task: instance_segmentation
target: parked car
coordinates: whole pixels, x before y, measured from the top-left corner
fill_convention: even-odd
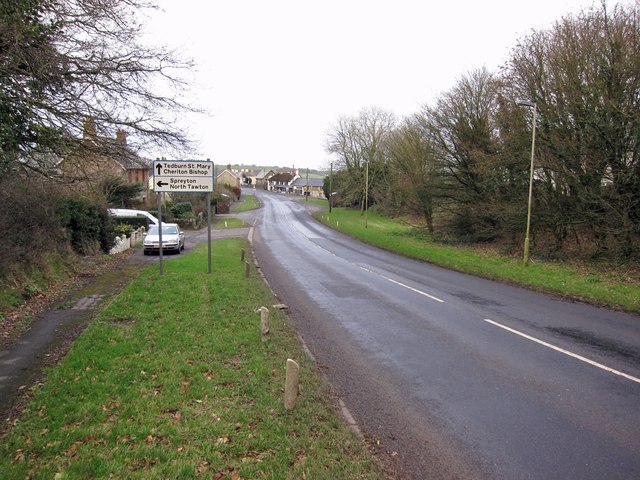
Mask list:
[[[183,231],[181,231],[179,225],[174,223],[162,223],[162,239],[163,251],[173,251],[179,254],[184,249],[185,239],[185,235]],[[144,255],[154,252],[159,253],[159,244],[160,240],[159,235],[159,227],[156,225],[151,225],[145,237],[143,243],[143,251]]]

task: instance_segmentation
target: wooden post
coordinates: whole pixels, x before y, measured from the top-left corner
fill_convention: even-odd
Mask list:
[[[260,308],[261,318],[261,336],[262,342],[268,341],[270,332],[269,321],[269,310],[264,306]]]
[[[247,277],[248,279],[250,272],[250,264],[249,262],[245,262],[245,277]]]
[[[287,359],[284,404],[286,410],[292,410],[295,406],[299,390],[299,366],[293,359]]]
[[[241,249],[241,262],[244,262],[245,260],[245,250],[243,249]]]

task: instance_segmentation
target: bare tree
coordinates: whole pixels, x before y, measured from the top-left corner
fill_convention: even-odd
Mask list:
[[[522,96],[536,102],[540,115],[538,161],[536,173],[538,207],[543,213],[547,225],[556,228],[558,241],[563,241],[569,227],[579,236],[587,235],[595,239],[601,251],[611,248],[612,240],[617,239],[627,254],[637,251],[637,239],[640,234],[640,103],[640,19],[637,6],[619,5],[609,10],[604,2],[600,7],[564,18],[547,31],[537,32],[522,40],[511,56],[505,83],[512,88],[511,97]]]
[[[174,53],[165,49],[143,45],[140,40],[141,25],[139,20],[141,12],[154,6],[143,0],[17,0],[0,5],[0,145],[3,170],[12,169],[18,165],[44,171],[46,157],[42,152],[63,155],[71,149],[90,148],[87,144],[76,140],[80,135],[86,117],[93,117],[98,135],[118,129],[127,130],[132,147],[150,146],[186,148],[189,143],[178,123],[180,112],[193,111],[180,98],[188,86],[183,75],[191,66],[191,62],[178,59]],[[105,147],[93,141],[91,148]]]
[[[349,175],[344,177],[348,184],[339,185],[342,198],[348,203],[364,205],[365,188],[371,193],[369,202],[374,204],[376,187],[381,180],[384,174],[385,165],[383,152],[385,139],[394,128],[396,120],[394,115],[379,108],[372,107],[364,109],[355,117],[341,117],[332,128],[327,137],[327,152],[334,155],[339,168],[346,169]],[[366,184],[365,173],[368,169],[368,184]]]
[[[389,168],[389,188],[388,203],[399,213],[407,213],[421,216],[424,220],[430,233],[434,233],[433,219],[435,199],[439,196],[439,185],[441,173],[441,166],[428,139],[415,116],[405,120],[401,126],[393,131],[387,138],[385,152]]]
[[[456,207],[453,211],[456,215],[460,234],[469,235],[481,235],[484,239],[495,235],[496,219],[493,210],[488,208],[493,200],[496,180],[494,168],[500,152],[499,143],[499,133],[495,120],[498,103],[499,83],[495,77],[485,69],[480,69],[462,77],[454,88],[442,95],[433,107],[425,106],[420,115],[420,121],[429,140],[441,162],[446,175],[441,186]]]
[[[332,127],[328,135],[326,147],[327,152],[333,155],[336,160],[337,167],[346,169],[347,171],[351,171],[360,169],[365,160],[358,141],[357,126],[354,118],[344,117],[340,117]]]

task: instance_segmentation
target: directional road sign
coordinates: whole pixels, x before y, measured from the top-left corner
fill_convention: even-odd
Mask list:
[[[154,177],[153,182],[155,192],[202,193],[213,192],[214,180],[214,165],[212,161],[189,160],[184,161],[180,160],[155,160],[153,164]]]

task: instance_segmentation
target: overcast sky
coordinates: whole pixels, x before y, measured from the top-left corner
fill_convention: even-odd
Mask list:
[[[156,0],[161,9],[148,23],[148,30],[154,43],[177,49],[181,56],[193,59],[197,63],[190,103],[208,110],[209,115],[185,119],[185,125],[199,144],[200,158],[209,158],[219,165],[236,164],[306,168],[326,168],[331,160],[325,149],[327,132],[340,116],[356,116],[363,108],[375,106],[401,117],[419,111],[422,105],[431,103],[442,93],[452,88],[461,76],[483,66],[494,72],[506,61],[517,40],[535,30],[548,28],[563,16],[591,7],[593,0],[541,0],[525,2],[517,0],[455,0],[432,2],[424,0],[204,0]]]

